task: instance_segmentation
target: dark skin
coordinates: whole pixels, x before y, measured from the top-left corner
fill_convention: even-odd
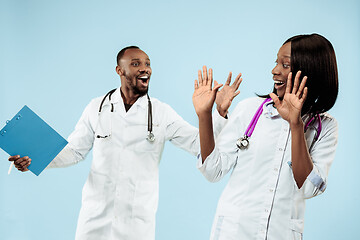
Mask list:
[[[138,98],[146,94],[152,71],[150,65],[150,59],[146,53],[139,49],[127,49],[119,63],[115,68],[116,72],[120,77],[121,81],[121,94],[124,103],[130,105],[130,106],[134,104]],[[15,166],[19,171],[24,172],[28,171],[28,168],[31,163],[31,160],[28,156],[20,157],[20,155],[16,155],[14,156],[10,156],[8,160],[14,163]],[[140,79],[139,77],[145,77],[144,76],[148,77],[146,81]]]
[[[150,65],[150,59],[146,53],[139,49],[129,49],[125,51],[125,52],[119,63],[116,67],[116,73],[120,76],[121,82],[121,91],[123,100],[125,104],[133,105],[139,97],[143,96],[147,93],[150,79],[152,72]]]
[[[27,171],[28,171],[28,167],[31,163],[31,158],[30,158],[27,156],[21,158],[20,155],[16,155],[14,156],[10,156],[8,159],[9,161],[14,162],[15,167],[20,171],[24,172]]]
[[[152,70],[150,66],[150,59],[146,53],[139,49],[127,49],[125,52],[119,63],[115,68],[116,72],[120,77],[121,83],[121,96],[125,105],[131,106],[137,101],[137,99],[147,93]],[[217,110],[221,116],[225,117],[227,113],[232,101],[239,93],[237,90],[239,86],[239,81],[241,74],[239,74],[236,81],[230,86],[231,78],[231,71],[224,86],[215,82],[217,86],[216,89],[217,92],[216,97]],[[21,157],[19,154],[14,156],[10,156],[8,160],[14,163],[15,167],[20,171],[27,172],[32,159],[27,156]],[[223,87],[219,92],[218,90],[223,86]]]
[[[313,164],[308,149],[304,133],[304,124],[301,118],[301,110],[306,99],[308,91],[306,84],[307,79],[306,75],[300,82],[301,71],[296,73],[293,87],[291,82],[292,74],[285,61],[280,59],[289,59],[291,54],[291,44],[287,43],[280,48],[276,67],[272,71],[275,81],[283,83],[276,87],[278,95],[270,92],[270,96],[281,117],[289,123],[292,137],[291,144],[291,152],[292,168],[295,180],[300,189],[313,168]],[[202,76],[199,72],[198,80],[195,83],[195,88],[193,96],[193,103],[199,119],[199,128],[200,142],[202,161],[204,162],[213,150],[215,146],[212,125],[211,111],[217,92],[217,84],[212,88],[212,69],[208,72],[204,66]],[[238,79],[237,83],[240,84],[242,80]]]

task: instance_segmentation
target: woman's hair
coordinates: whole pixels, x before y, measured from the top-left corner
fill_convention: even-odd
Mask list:
[[[292,84],[294,82],[294,78],[297,72],[301,69],[301,80],[303,76],[307,76],[308,78],[306,85],[308,89],[307,97],[302,109],[302,115],[309,113],[312,114],[322,113],[332,108],[336,101],[338,93],[338,73],[335,53],[332,44],[324,37],[318,34],[312,34],[308,35],[299,35],[292,37],[285,41],[283,45],[291,41],[291,70],[293,74]],[[274,92],[276,93],[275,87]]]

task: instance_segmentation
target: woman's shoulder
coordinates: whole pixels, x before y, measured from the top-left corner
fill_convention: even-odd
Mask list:
[[[238,103],[237,104],[233,112],[235,113],[241,111],[246,111],[254,109],[257,109],[265,99],[266,98],[256,97],[253,97],[249,98],[242,100]]]
[[[326,128],[336,128],[338,127],[338,123],[336,119],[331,115],[327,112],[323,112],[325,113],[320,114],[321,122],[322,122],[322,126]]]

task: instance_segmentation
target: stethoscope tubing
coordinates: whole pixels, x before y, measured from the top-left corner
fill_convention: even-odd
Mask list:
[[[152,131],[153,131],[152,108],[152,104],[149,96],[147,93],[148,105],[148,132],[147,137],[146,139],[150,142],[151,142],[155,141],[155,137]],[[107,97],[109,98],[109,101],[111,101],[111,98],[112,94],[117,90],[116,88],[111,90],[105,95],[100,104],[98,114],[100,115],[104,103]],[[109,136],[111,135],[103,136],[97,135],[97,138],[105,138]],[[111,105],[111,110],[109,111],[113,112],[114,111],[114,107],[112,102]]]

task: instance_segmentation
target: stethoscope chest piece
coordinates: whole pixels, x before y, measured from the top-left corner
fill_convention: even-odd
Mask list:
[[[248,135],[247,137],[246,135],[238,139],[236,143],[237,147],[241,149],[242,150],[247,149],[249,145]]]
[[[153,133],[152,132],[148,132],[147,138],[146,139],[150,142],[154,142],[155,141],[155,137]]]

